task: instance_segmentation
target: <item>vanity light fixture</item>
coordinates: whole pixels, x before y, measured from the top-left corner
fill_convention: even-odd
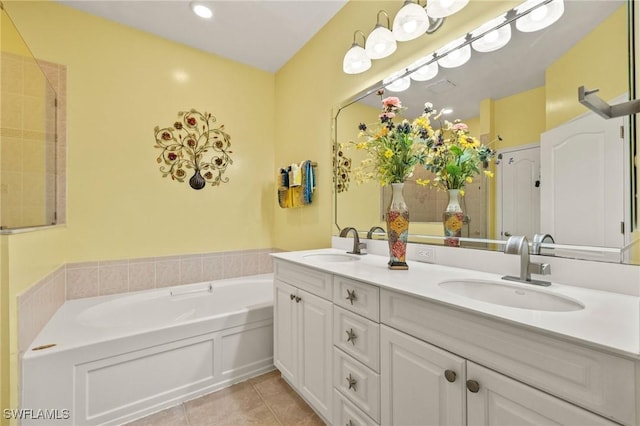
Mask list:
[[[396,40],[390,28],[390,20],[388,15],[385,10],[380,10],[377,15],[377,23],[373,30],[366,39],[365,46],[365,50],[370,59],[379,59],[384,58],[392,54],[397,48]],[[384,26],[379,23],[380,14],[385,14],[387,21],[387,27]]]
[[[449,43],[437,51],[436,53],[439,58],[437,63],[444,68],[454,68],[462,65],[470,59],[471,55],[471,47],[466,41],[466,37],[462,37]]]
[[[351,47],[347,52],[343,60],[343,72],[347,74],[356,74],[361,73],[367,70],[371,67],[371,60],[367,55],[365,50],[361,45],[357,43],[356,38],[357,34],[360,34],[366,43],[366,38],[363,32],[359,30],[354,32],[353,43]]]
[[[526,32],[532,32],[540,30],[549,26],[556,22],[564,14],[564,4],[563,0],[554,0],[550,2],[545,2],[545,0],[527,0],[521,5],[515,8],[518,14],[528,11],[525,15],[516,20],[516,27],[519,31]]]
[[[383,84],[386,90],[394,92],[401,92],[407,90],[410,86],[411,82],[409,76],[402,76],[406,73],[404,71],[400,71],[391,75],[383,80]]]
[[[397,41],[407,41],[412,40],[426,33],[431,24],[429,17],[424,7],[411,0],[406,0],[403,6],[396,15],[393,22],[393,28],[392,33]]]
[[[433,60],[434,59],[433,55],[429,55],[411,64],[408,68],[416,70],[410,74],[410,78],[415,81],[427,81],[433,78],[437,75],[439,70],[437,61]]]
[[[474,50],[481,52],[489,52],[497,50],[505,46],[511,40],[511,27],[510,23],[499,27],[498,26],[506,20],[506,14],[502,15],[502,16],[495,18],[479,27],[471,33],[472,37],[474,38],[486,32],[486,34],[475,40],[471,44]]]
[[[190,7],[194,13],[200,17],[205,19],[209,19],[213,17],[213,11],[210,7],[205,4],[201,2],[194,1],[190,3]]]
[[[459,11],[465,7],[469,2],[469,0],[428,0],[426,11],[429,17],[434,18],[444,18],[453,14]]]

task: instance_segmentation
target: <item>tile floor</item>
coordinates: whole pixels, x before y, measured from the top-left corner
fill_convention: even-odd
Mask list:
[[[170,408],[127,424],[127,426],[177,426],[242,425],[304,425],[321,426],[325,424],[315,413],[282,378],[278,370],[273,371],[221,390]]]

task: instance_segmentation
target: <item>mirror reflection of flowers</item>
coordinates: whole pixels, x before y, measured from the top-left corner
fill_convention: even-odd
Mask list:
[[[442,113],[435,110],[431,103],[425,103],[425,113],[420,117],[431,123],[431,119],[440,121],[440,128],[434,130],[434,137],[428,140],[423,163],[424,168],[436,176],[431,180],[425,180],[417,179],[417,183],[423,185],[431,185],[443,190],[460,189],[460,195],[464,195],[464,188],[466,184],[472,183],[475,176],[480,174],[482,169],[487,169],[491,160],[495,155],[495,151],[480,142],[476,137],[470,136],[468,126],[459,120],[451,122],[441,119]],[[482,171],[487,177],[493,177],[493,172],[486,170]],[[502,140],[499,135],[497,140]]]
[[[375,178],[383,185],[403,182],[412,175],[416,165],[426,162],[427,141],[433,140],[434,132],[428,121],[421,116],[412,122],[405,119],[398,124],[394,124],[394,118],[406,108],[402,107],[400,99],[396,97],[387,97],[382,100],[382,111],[379,115],[379,122],[370,127],[362,122],[359,126],[359,142],[355,143],[356,148],[366,150],[369,157],[363,160],[355,170],[354,177],[357,183],[365,182]],[[379,96],[384,93],[382,89],[378,92]]]

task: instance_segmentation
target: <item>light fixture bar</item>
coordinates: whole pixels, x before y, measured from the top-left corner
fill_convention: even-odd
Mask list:
[[[475,41],[481,38],[492,31],[497,30],[505,26],[530,13],[534,10],[550,3],[555,0],[545,0],[526,10],[518,13],[515,6],[505,14],[505,21],[474,36],[470,33],[466,34],[464,42],[454,48],[440,54],[434,54],[432,59],[423,63],[421,66],[428,65],[449,54],[455,50],[470,44]],[[362,94],[345,106],[354,103],[371,94],[377,92],[380,88],[385,86],[385,84],[381,84],[381,86],[366,92]],[[418,69],[407,67],[404,72],[398,72],[396,79],[399,79],[409,75]]]

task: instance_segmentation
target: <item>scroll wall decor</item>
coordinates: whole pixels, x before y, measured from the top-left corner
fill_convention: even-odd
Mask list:
[[[162,128],[156,125],[155,129],[156,148],[163,150],[157,159],[163,177],[171,176],[171,179],[182,183],[189,174],[189,185],[194,189],[199,190],[205,187],[207,183],[216,186],[229,181],[229,177],[223,178],[225,171],[233,162],[229,155],[233,152],[230,149],[230,135],[224,131],[224,125],[215,126],[217,119],[208,112],[201,113],[193,109],[189,111],[179,111],[178,119],[173,126]]]

